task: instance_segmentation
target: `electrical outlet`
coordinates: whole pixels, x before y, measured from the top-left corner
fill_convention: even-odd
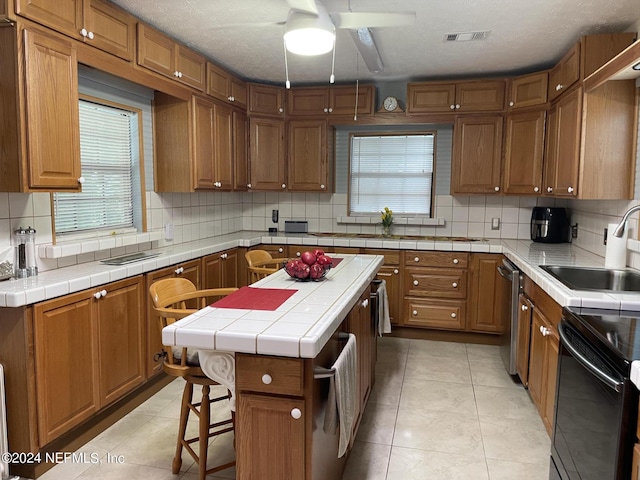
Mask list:
[[[494,230],[499,230],[500,226],[500,218],[495,217],[497,218],[492,218],[491,225],[491,229]]]
[[[174,225],[172,224],[165,224],[164,229],[164,234],[165,240],[170,241],[174,239]]]

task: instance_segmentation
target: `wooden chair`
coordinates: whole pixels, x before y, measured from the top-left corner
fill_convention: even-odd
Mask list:
[[[181,454],[184,446],[199,466],[199,480],[205,480],[206,475],[234,466],[235,461],[220,465],[207,470],[207,451],[209,438],[234,430],[235,424],[235,412],[231,412],[231,418],[220,422],[210,423],[210,403],[229,400],[230,392],[226,395],[214,398],[209,398],[210,386],[220,385],[206,376],[200,368],[196,352],[191,352],[186,348],[163,346],[163,369],[167,374],[184,378],[186,382],[182,398],[178,437],[175,456],[172,465],[172,473],[178,474],[182,464]],[[211,297],[223,297],[237,290],[237,288],[226,288],[198,290],[192,282],[184,278],[171,278],[157,281],[149,287],[154,312],[159,316],[160,329],[198,310],[186,308],[185,301],[197,298],[200,308],[204,307]],[[199,418],[199,436],[189,439],[185,439],[188,418],[191,411]],[[202,400],[198,403],[192,403],[193,385],[202,385]],[[198,455],[190,445],[198,441]]]
[[[248,264],[249,278],[249,282],[253,283],[277,271],[280,267],[282,263],[288,260],[287,258],[273,258],[268,251],[256,249],[258,250],[250,250],[245,253],[245,258]]]

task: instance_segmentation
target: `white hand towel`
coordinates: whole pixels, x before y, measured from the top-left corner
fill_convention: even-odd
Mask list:
[[[358,390],[357,365],[357,348],[355,335],[349,333],[349,339],[332,368],[334,374],[330,379],[330,385],[328,403],[325,415],[324,431],[328,433],[335,432],[335,427],[339,424],[339,440],[338,459],[346,453],[350,441],[354,423]]]
[[[379,336],[381,336],[385,333],[391,333],[391,326],[389,308],[389,303],[385,280],[382,280],[380,285],[378,287],[378,328]]]

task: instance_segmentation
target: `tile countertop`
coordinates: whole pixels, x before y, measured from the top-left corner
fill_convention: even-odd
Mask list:
[[[317,282],[300,282],[291,278],[282,270],[253,284],[254,288],[266,288],[293,289],[297,291],[274,311],[207,307],[164,328],[162,334],[163,344],[210,350],[217,350],[294,357],[315,358],[370,284],[385,259],[380,255],[341,255],[335,257],[344,259],[337,266],[329,271],[325,278]]]
[[[153,251],[161,253],[158,257],[121,266],[108,266],[97,261],[44,272],[35,277],[0,282],[0,307],[19,307],[105,284],[128,277],[144,273],[235,247],[249,247],[261,244],[281,244],[319,246],[330,252],[332,246],[413,250],[428,250],[503,253],[562,306],[566,305],[617,309],[640,310],[640,294],[608,294],[597,292],[571,291],[537,266],[541,265],[604,266],[603,258],[569,244],[548,244],[536,243],[526,240],[486,240],[470,242],[398,240],[328,237],[318,237],[302,234],[285,234],[269,235],[264,232],[244,231],[179,245],[160,248]]]

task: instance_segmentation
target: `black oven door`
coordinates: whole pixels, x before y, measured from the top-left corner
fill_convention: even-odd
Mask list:
[[[630,430],[627,416],[633,385],[622,374],[612,367],[584,337],[563,319],[559,325],[560,349],[556,398],[556,409],[553,433],[552,459],[562,480],[624,480],[630,473],[630,455],[633,442],[629,443]]]

